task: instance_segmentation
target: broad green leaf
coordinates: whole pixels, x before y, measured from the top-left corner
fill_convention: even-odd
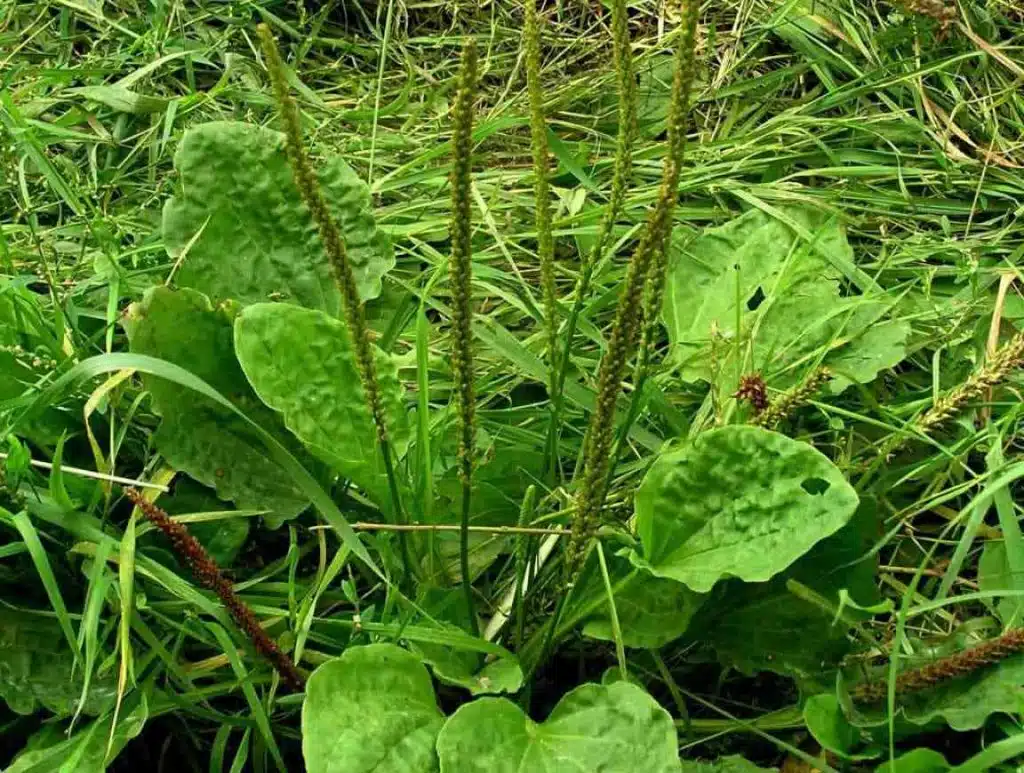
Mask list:
[[[809,731],[817,742],[825,749],[845,759],[851,759],[854,751],[860,742],[860,731],[848,722],[836,696],[830,692],[809,697],[803,708],[803,718]]]
[[[679,582],[654,576],[648,571],[634,567],[628,560],[611,554],[607,557],[615,604],[623,642],[626,647],[657,649],[683,635],[704,598]],[[583,634],[592,638],[614,641],[608,607],[607,592],[599,572],[589,572],[586,589],[574,589],[574,597],[578,593],[594,612],[584,616]]]
[[[350,337],[344,323],[321,312],[286,304],[256,304],[245,309],[235,322],[235,352],[250,383],[266,405],[283,414],[285,424],[313,454],[365,490],[379,507],[389,512],[391,507],[388,483],[375,428],[361,382]],[[399,458],[405,454],[411,437],[402,389],[393,360],[383,352],[376,351],[377,379],[393,452]]]
[[[825,362],[839,373],[830,388],[837,393],[854,381],[868,382],[882,369],[894,366],[904,358],[909,325],[903,322],[884,322],[889,307],[871,296],[842,296],[840,275],[833,265],[853,265],[853,253],[841,224],[811,208],[787,207],[783,215],[814,240],[808,244],[788,223],[755,208],[718,228],[709,228],[689,242],[682,231],[673,239],[662,316],[668,332],[673,360],[679,365],[684,379],[717,382],[723,391],[732,391],[738,370],[762,372],[772,386],[785,387],[807,370],[803,363]],[[744,359],[738,364],[735,359],[738,351]]]
[[[127,744],[131,740],[140,734],[149,716],[149,707],[144,693],[140,693],[133,706],[127,710],[123,709],[116,725],[112,727],[113,716],[112,712],[83,726],[69,737],[64,730],[55,725],[46,726],[31,738],[28,745],[6,769],[7,773],[103,773]]]
[[[768,769],[760,767],[739,755],[730,755],[718,759],[712,762],[681,760],[681,773],[763,773],[777,770],[773,768]]]
[[[167,202],[163,216],[163,240],[170,256],[182,261],[175,278],[179,285],[199,289],[215,300],[233,299],[245,304],[280,299],[337,315],[340,308],[340,295],[315,225],[294,184],[284,149],[284,135],[245,123],[215,122],[200,125],[185,134],[175,155],[175,167],[182,180],[179,193]],[[341,229],[361,297],[366,301],[380,295],[382,276],[395,265],[390,243],[375,226],[367,187],[344,161],[335,157],[317,165],[322,192]]]
[[[286,472],[264,454],[262,444],[235,413],[173,382],[152,376],[142,377],[162,421],[153,442],[169,464],[216,491],[220,498],[230,500],[247,509],[267,509],[278,518],[291,518],[306,507],[308,500],[300,494]],[[204,294],[188,289],[175,291],[164,287],[153,287],[140,303],[131,305],[124,321],[132,352],[157,357],[183,367],[227,397],[250,418],[272,431],[279,425],[274,414],[260,403],[235,360],[232,342],[232,306],[213,307]]]
[[[535,723],[515,704],[503,698],[481,698],[460,707],[446,722],[436,741],[441,773],[520,773],[524,771],[543,771],[547,773],[578,773],[582,771],[601,771],[605,773],[677,773],[679,769],[676,730],[670,715],[641,688],[626,682],[616,682],[610,685],[584,684],[564,696],[544,723]]]
[[[411,642],[408,647],[422,658],[441,682],[462,687],[474,695],[489,694],[515,693],[522,687],[523,673],[517,658],[510,653],[503,657],[496,657],[446,643]],[[464,626],[469,614],[463,589],[451,590],[439,588],[428,588],[418,599],[419,606],[431,616],[433,625],[438,625],[456,635],[464,633],[460,626]]]
[[[926,748],[918,748],[904,754],[892,761],[887,761],[876,768],[876,773],[944,773],[953,769],[940,752]]]
[[[868,605],[877,600],[875,581],[877,559],[869,553],[878,536],[879,518],[867,499],[850,522],[834,535],[822,541],[781,575],[766,583],[747,583],[731,580],[718,585],[691,622],[690,633],[694,639],[711,644],[724,664],[747,673],[770,671],[794,677],[802,684],[828,690],[834,685],[833,672],[849,648],[847,618],[861,619],[864,614],[847,610],[839,621],[830,610],[795,594],[789,587],[790,580],[797,581],[830,604],[838,606],[840,590],[845,590],[857,604]]]
[[[750,582],[765,582],[786,568],[820,541],[839,530],[852,517],[858,502],[856,493],[832,462],[811,446],[778,433],[751,426],[728,426],[701,434],[692,442],[661,455],[646,475],[636,495],[637,528],[643,548],[642,558],[636,560],[658,576],[677,580],[697,592],[707,592],[723,577],[734,577]]]
[[[31,418],[70,388],[96,376],[128,369],[163,378],[188,389],[228,411],[249,428],[267,454],[286,471],[297,488],[309,499],[346,546],[382,581],[389,582],[333,500],[303,463],[271,433],[244,413],[225,396],[191,372],[173,363],[146,355],[125,353],[106,353],[85,359],[55,378],[40,391],[23,416]],[[51,503],[42,498],[28,505],[33,514],[66,529],[79,529],[82,538],[92,541],[102,538],[102,533],[80,513],[56,515]]]
[[[350,647],[339,657],[318,667],[308,681],[302,712],[303,755],[308,773],[433,773],[438,767],[434,744],[444,718],[436,704],[432,684],[426,669],[415,655],[389,643]]]
[[[968,675],[946,681],[934,688],[897,696],[897,709],[901,717],[916,725],[923,726],[937,720],[945,721],[952,729],[961,732],[980,728],[993,713],[1017,714],[1024,703],[1024,654],[1018,654]],[[852,724],[864,727],[880,726],[888,722],[884,703],[870,706],[855,704],[855,712],[851,719]]]
[[[31,714],[40,706],[57,715],[71,715],[75,713],[82,690],[82,666],[74,667],[74,657],[56,620],[42,615],[18,611],[0,606],[0,696],[13,711],[19,714]],[[111,673],[93,676],[81,713],[93,715],[101,712],[109,699],[115,694],[116,681]]]

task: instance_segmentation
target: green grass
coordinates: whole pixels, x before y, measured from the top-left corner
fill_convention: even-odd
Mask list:
[[[91,356],[128,351],[120,318],[127,306],[176,271],[161,242],[161,208],[177,187],[172,160],[184,130],[210,120],[279,125],[254,28],[267,21],[281,45],[313,157],[342,156],[370,184],[378,224],[392,238],[398,263],[365,311],[379,345],[395,354],[411,401],[433,412],[416,418],[434,453],[415,457],[439,496],[434,522],[457,524],[459,498],[448,324],[451,117],[460,48],[471,37],[479,46],[481,79],[473,160],[475,349],[479,457],[474,496],[504,525],[515,525],[528,485],[539,491],[530,526],[568,526],[575,490],[572,478],[594,396],[594,378],[630,253],[660,181],[675,21],[656,0],[638,0],[630,10],[641,124],[630,188],[610,246],[581,309],[562,405],[559,478],[552,487],[543,463],[551,416],[545,404],[548,346],[535,225],[529,115],[518,3],[388,1],[335,3],[7,2],[0,21],[0,289],[17,296],[15,320],[0,316],[0,369],[24,363],[13,386],[0,375],[0,427],[39,460],[171,485],[176,494],[157,500],[177,514],[207,514],[208,535],[244,532],[226,566],[244,599],[283,642],[301,641],[305,669],[369,641],[406,641],[490,651],[467,633],[429,625],[398,594],[399,546],[387,533],[360,537],[389,580],[368,570],[312,511],[274,531],[201,489],[171,477],[151,441],[159,421],[137,375],[114,382],[121,359],[58,393],[46,386]],[[830,457],[879,516],[871,547],[880,564],[874,582],[893,608],[855,616],[847,664],[887,667],[892,650],[909,660],[953,652],[1002,631],[992,588],[1005,609],[1020,591],[1020,376],[967,406],[930,438],[916,438],[890,460],[877,460],[876,449],[981,366],[994,313],[1006,342],[1024,316],[1019,268],[1024,252],[1024,18],[1014,0],[967,2],[948,31],[884,2],[732,0],[704,6],[698,34],[698,72],[674,225],[680,242],[755,208],[775,215],[794,204],[811,205],[843,222],[855,260],[841,269],[843,294],[879,291],[910,331],[902,361],[837,396],[820,393],[782,427]],[[246,649],[226,614],[141,521],[133,522],[118,485],[9,463],[6,477],[15,490],[0,512],[0,648],[20,630],[8,610],[22,610],[73,651],[104,708],[129,716],[145,694],[149,719],[111,769],[171,765],[195,771],[300,769],[299,699],[282,693],[271,670]],[[798,750],[817,755],[796,705],[810,694],[782,675],[724,668],[704,641],[681,638],[653,653],[584,637],[571,627],[522,699],[540,719],[568,689],[622,663],[678,720],[684,757],[712,758],[737,752],[774,767]],[[571,311],[580,264],[598,230],[611,179],[617,126],[608,13],[600,3],[562,0],[545,4],[541,81],[551,139],[556,291],[562,321]],[[745,407],[682,378],[663,339],[612,478],[602,560],[621,548],[634,494],[664,442],[743,419]],[[979,733],[950,730],[894,741],[894,751],[932,745],[957,764],[980,752],[1002,765],[1021,738],[1018,716],[1000,713]],[[0,764],[74,715],[55,722],[46,703],[22,714],[0,704]],[[516,541],[499,534],[476,549],[501,553],[474,585],[484,624],[514,578]],[[528,596],[527,640],[554,609],[561,582],[557,550]],[[810,374],[824,352],[816,349],[768,379],[773,395]],[[376,508],[338,488],[328,490],[337,512],[353,522],[375,520]],[[982,552],[1004,548],[1011,571],[1003,586],[979,578]],[[849,765],[873,770],[890,752],[883,737],[878,758]],[[451,709],[467,695],[445,687],[441,703]],[[29,422],[24,413],[43,394],[49,402]],[[541,537],[520,544],[532,556]]]

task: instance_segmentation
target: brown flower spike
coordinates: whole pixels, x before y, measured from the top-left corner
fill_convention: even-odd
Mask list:
[[[896,694],[902,694],[923,690],[955,678],[967,675],[984,667],[998,663],[1010,656],[1024,651],[1024,628],[1014,628],[996,638],[964,651],[919,668],[904,672],[896,678]],[[852,691],[852,697],[859,702],[868,703],[883,701],[887,697],[888,686],[885,680],[861,684]]]
[[[745,400],[750,403],[755,415],[762,413],[769,406],[769,401],[766,384],[763,377],[760,373],[752,373],[741,376],[739,387],[733,396],[739,400]]]
[[[271,663],[288,685],[295,691],[303,691],[306,680],[292,660],[263,629],[252,610],[243,602],[216,563],[201,544],[192,536],[184,525],[172,519],[163,509],[148,501],[135,488],[125,488],[125,494],[154,525],[168,538],[174,550],[188,566],[199,583],[216,594],[238,625],[252,642],[256,650]]]

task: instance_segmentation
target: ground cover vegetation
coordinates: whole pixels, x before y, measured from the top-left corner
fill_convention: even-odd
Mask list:
[[[1024,13],[1014,1],[737,0],[206,2],[6,2],[0,9],[0,536],[0,762],[9,772],[152,770],[461,773],[472,771],[1012,771],[1024,752],[1024,540],[1019,521],[1024,225]]]

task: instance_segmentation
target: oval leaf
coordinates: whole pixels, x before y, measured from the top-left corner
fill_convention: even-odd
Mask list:
[[[205,485],[214,488],[220,498],[236,502],[241,508],[270,510],[278,518],[293,517],[306,507],[309,501],[296,489],[289,475],[264,454],[263,446],[241,419],[230,410],[178,384],[148,374],[142,378],[163,421],[153,440],[170,465]],[[206,296],[192,289],[174,290],[160,286],[149,290],[141,303],[131,304],[124,321],[132,352],[156,357],[183,367],[218,390],[253,420],[272,431],[276,426],[281,435],[285,435],[276,417],[259,402],[242,373],[233,353],[231,308],[222,305],[215,310]]]
[[[391,506],[387,479],[374,425],[362,386],[351,341],[345,324],[321,312],[284,304],[256,304],[245,309],[235,322],[235,350],[247,378],[265,404],[284,414],[285,423],[313,454],[364,489],[383,510]],[[409,444],[408,420],[394,364],[389,356],[377,351],[377,376],[392,447],[397,456],[403,455]]]
[[[748,582],[765,582],[799,558],[818,542],[836,532],[852,517],[859,498],[835,465],[808,444],[757,427],[730,426],[703,433],[692,444],[663,454],[648,472],[636,496],[637,525],[644,552],[640,562],[658,576],[676,579],[697,592],[708,592],[720,578],[732,576]]]
[[[513,703],[503,698],[482,698],[463,706],[450,717],[436,740],[441,773],[519,773],[523,771],[544,771],[548,773],[578,773],[585,770],[606,773],[677,773],[679,769],[676,729],[670,715],[641,688],[627,682],[616,682],[609,685],[584,684],[566,695],[543,724],[534,723]]]
[[[278,298],[337,315],[340,308],[340,296],[313,220],[295,186],[285,152],[283,134],[243,123],[211,122],[186,132],[175,155],[175,167],[183,182],[179,193],[167,202],[163,215],[163,237],[168,254],[183,261],[176,277],[177,284],[201,290],[216,300],[231,298],[246,304]],[[394,266],[394,258],[388,239],[377,230],[371,210],[368,188],[342,159],[332,159],[318,166],[321,188],[329,208],[341,228],[360,295],[365,301],[381,294],[381,277]]]
[[[308,680],[302,714],[303,755],[308,773],[432,773],[438,769],[434,743],[444,719],[436,704],[429,674],[416,656],[394,645],[376,644],[349,648],[339,657],[320,666]]]

